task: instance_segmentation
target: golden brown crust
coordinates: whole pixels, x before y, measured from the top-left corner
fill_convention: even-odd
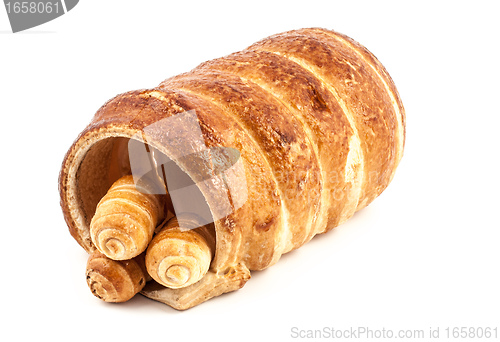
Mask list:
[[[347,111],[346,115],[352,115],[360,138],[364,162],[364,180],[358,208],[362,208],[368,204],[385,189],[391,179],[392,171],[396,165],[396,135],[397,120],[389,97],[380,81],[374,77],[365,61],[360,59],[358,55],[345,45],[314,31],[305,32],[299,31],[275,35],[251,46],[247,49],[269,51],[291,59],[311,71],[334,91],[345,105]]]
[[[321,39],[325,39],[330,42],[333,42],[335,46],[340,45],[344,45],[348,49],[352,50],[367,66],[367,71],[371,74],[373,78],[379,81],[377,86],[384,90],[389,99],[388,106],[392,106],[392,113],[397,123],[394,132],[396,141],[396,167],[398,164],[402,157],[404,148],[406,133],[406,124],[405,111],[399,94],[392,79],[384,67],[375,57],[375,56],[364,47],[352,39],[340,33],[328,30],[317,28],[304,29],[293,31],[308,35],[313,33]],[[390,176],[390,181],[394,175],[396,168],[394,167]]]
[[[402,132],[401,151],[399,158],[401,158],[405,143],[406,133],[406,117],[404,107],[401,98],[393,80],[385,68],[381,63],[368,49],[349,37],[340,33],[324,29],[316,28],[311,30],[316,30],[335,38],[348,44],[348,46],[361,55],[371,67],[375,70],[378,75],[386,85],[397,108],[395,110],[400,112],[398,117],[399,117]],[[309,30],[305,28],[304,32],[308,32]]]

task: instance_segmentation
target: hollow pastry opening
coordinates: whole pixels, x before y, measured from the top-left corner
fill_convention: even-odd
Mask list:
[[[121,178],[139,171],[145,175],[155,175],[151,162],[147,157],[142,158],[136,158],[131,162],[130,144],[131,139],[127,137],[108,137],[94,143],[84,155],[76,172],[75,193],[84,227],[88,229],[95,214],[98,204],[115,182]],[[183,187],[191,177],[180,168],[174,161],[168,165],[167,175],[176,175],[168,177],[163,168],[163,180],[167,189],[164,203],[164,221],[158,225],[158,229],[162,227],[164,223],[172,217],[185,212],[202,212],[205,218],[206,226],[215,240],[216,232],[209,206],[203,194],[195,182],[191,181],[189,187]],[[144,145],[146,152],[155,151],[155,160],[164,160],[168,158],[153,147],[135,140],[131,143]],[[175,206],[169,193],[172,188],[183,196],[177,196]],[[90,239],[86,242],[91,244]],[[189,200],[195,198],[197,200]]]

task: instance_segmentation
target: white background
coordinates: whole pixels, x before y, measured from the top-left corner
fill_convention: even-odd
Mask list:
[[[94,341],[114,337],[118,340],[181,341],[211,338],[224,341],[293,340],[292,328],[307,329],[366,327],[370,329],[419,329],[440,328],[440,339],[445,340],[445,327],[500,327],[500,269],[499,178],[500,66],[498,7],[494,1],[455,2],[325,1],[227,1],[85,1],[62,17],[27,31],[12,35],[5,10],[0,7],[0,112],[1,192],[1,311],[8,316],[2,320],[0,334],[20,338]],[[182,313],[138,295],[126,304],[104,304],[90,294],[85,281],[86,254],[69,235],[59,205],[57,178],[63,155],[100,106],[116,94],[134,89],[154,87],[167,77],[189,70],[204,61],[237,51],[270,34],[303,27],[325,27],[347,34],[370,49],[388,69],[400,92],[407,113],[407,137],[405,155],[389,188],[375,201],[342,226],[283,257],[274,267],[252,274],[253,278],[240,290],[217,298]]]

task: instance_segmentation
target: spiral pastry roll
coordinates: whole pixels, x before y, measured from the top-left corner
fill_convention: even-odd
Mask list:
[[[163,217],[164,209],[164,196],[152,194],[146,183],[134,184],[133,177],[129,175],[121,178],[114,183],[98,204],[90,225],[90,233],[93,244],[101,253],[114,260],[124,260],[133,258],[145,251],[153,235],[156,226]]]
[[[406,120],[403,104],[392,79],[377,58],[364,47],[345,35],[322,28],[306,28],[280,33],[266,38],[241,51],[202,64],[191,71],[170,78],[151,88],[131,91],[116,96],[101,107],[67,153],[61,170],[59,187],[63,212],[71,233],[82,247],[89,252],[94,250],[88,224],[97,204],[109,187],[110,182],[129,170],[125,150],[142,136],[151,161],[145,163],[152,180],[159,179],[162,154],[177,165],[195,184],[191,189],[199,191],[214,219],[213,225],[197,230],[184,230],[184,211],[196,207],[189,196],[173,198],[177,220],[168,221],[167,228],[159,227],[146,252],[147,271],[154,279],[140,293],[183,311],[206,300],[240,288],[251,278],[250,272],[265,269],[275,264],[283,255],[304,245],[316,235],[329,232],[368,205],[388,186],[403,155],[406,132]],[[146,209],[106,198],[100,204],[93,225],[93,238],[100,249],[125,257],[128,244],[139,254],[152,233],[154,200],[144,200]],[[215,229],[216,251],[213,256],[209,240],[198,233]],[[228,164],[211,151],[238,151]],[[169,178],[171,193],[185,185]],[[114,236],[115,221],[125,224]],[[165,215],[170,219],[173,209],[165,205]],[[114,215],[108,207],[119,207],[120,215]]]
[[[101,253],[97,251],[90,255],[87,264],[86,275],[87,283],[92,293],[97,297],[107,302],[124,302],[130,299],[144,287],[149,278],[144,266],[144,255],[142,254],[135,258],[130,260],[118,261],[110,259]]]
[[[215,241],[213,224],[199,227],[196,218],[192,217],[173,217],[152,240],[146,252],[146,269],[150,276],[159,283],[167,287],[175,289],[186,287],[199,281],[208,271],[214,253]]]

